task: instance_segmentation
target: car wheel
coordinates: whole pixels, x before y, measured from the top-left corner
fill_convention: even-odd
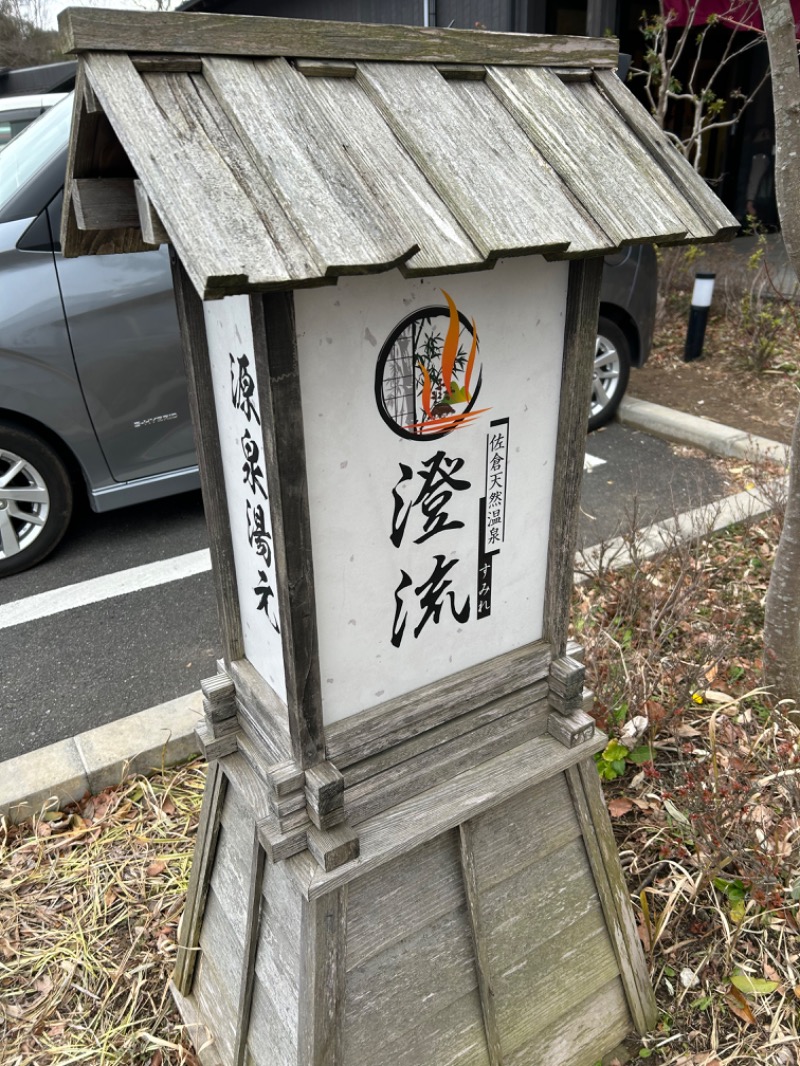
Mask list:
[[[57,546],[69,525],[73,504],[72,485],[65,465],[51,446],[35,434],[11,423],[0,421],[0,577],[23,571],[39,563]]]
[[[605,424],[612,418],[620,403],[627,387],[631,364],[630,346],[622,330],[613,322],[601,316],[598,324],[589,423],[589,429],[593,430]]]

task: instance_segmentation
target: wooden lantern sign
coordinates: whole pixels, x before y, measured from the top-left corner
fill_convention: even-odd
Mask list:
[[[581,653],[567,642],[567,620],[603,255],[636,242],[699,242],[734,233],[736,223],[616,77],[616,41],[257,18],[73,9],[60,17],[65,49],[80,57],[61,237],[66,256],[174,248],[176,290],[210,534],[224,653],[218,676],[203,683],[209,775],[174,983],[175,996],[204,1062],[232,1066],[582,1066],[596,1062],[632,1029],[644,1032],[654,1021],[654,1003],[592,757],[605,744],[588,714]]]

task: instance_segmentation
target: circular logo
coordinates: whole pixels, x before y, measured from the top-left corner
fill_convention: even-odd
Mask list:
[[[442,289],[447,305],[422,308],[403,319],[395,328],[382,346],[376,370],[376,400],[382,419],[399,436],[414,440],[439,438],[473,421],[484,409],[477,409],[476,405],[482,382],[482,367],[478,362],[479,342],[475,322],[459,312],[452,298]]]

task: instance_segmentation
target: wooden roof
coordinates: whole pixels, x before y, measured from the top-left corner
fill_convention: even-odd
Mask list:
[[[248,17],[68,9],[60,18],[64,48],[80,56],[62,235],[64,255],[140,250],[169,239],[203,297],[318,284],[341,274],[377,272],[397,265],[409,276],[488,268],[498,257],[538,253],[553,259],[595,255],[637,242],[702,242],[733,234],[737,223],[615,75],[616,41]]]

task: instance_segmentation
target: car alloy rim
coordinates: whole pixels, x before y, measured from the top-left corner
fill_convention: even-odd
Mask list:
[[[591,409],[591,415],[595,416],[601,413],[613,399],[619,386],[620,372],[620,358],[615,346],[605,337],[597,336],[594,364]]]
[[[44,479],[30,462],[8,450],[0,449],[0,559],[7,559],[29,548],[42,532],[46,524],[50,509],[50,497]]]

